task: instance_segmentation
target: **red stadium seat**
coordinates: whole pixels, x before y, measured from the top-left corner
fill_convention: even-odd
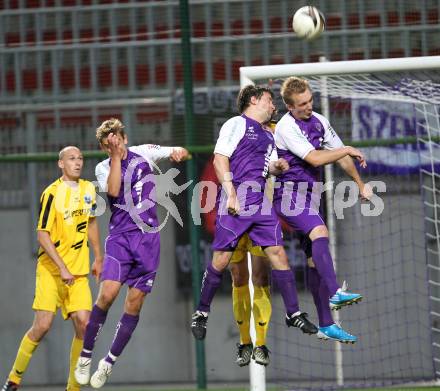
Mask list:
[[[34,69],[26,69],[22,71],[22,88],[25,90],[30,90],[37,89],[38,85],[37,75],[37,71]]]
[[[280,17],[273,17],[271,18],[270,19],[270,32],[274,33],[281,32],[283,31],[282,22],[282,18]]]
[[[414,11],[409,11],[405,13],[405,23],[411,25],[416,24],[420,24],[421,22],[421,12],[417,10],[412,10]]]
[[[167,39],[168,37],[168,33],[169,27],[166,25],[159,25],[155,27],[155,38],[158,39]]]
[[[9,9],[18,9],[19,7],[19,0],[9,0]]]
[[[347,26],[350,28],[359,28],[360,22],[359,14],[357,13],[352,13],[348,15],[347,22]]]
[[[174,78],[177,83],[181,83],[183,80],[183,65],[180,63],[176,63],[178,64],[174,64]]]
[[[219,21],[216,21],[211,24],[211,36],[215,37],[218,36],[223,36],[224,34],[224,30],[223,23]]]
[[[204,82],[206,79],[206,65],[204,62],[200,61],[196,61],[193,65],[193,77],[196,82]]]
[[[117,40],[121,42],[128,41],[132,40],[131,39],[131,31],[130,26],[119,26],[117,30]]]
[[[26,44],[29,45],[35,45],[36,41],[36,36],[35,31],[31,30],[26,32]]]
[[[118,76],[118,85],[121,86],[128,86],[129,84],[129,75],[128,66],[124,66],[126,65],[118,67],[117,78]]]
[[[17,46],[20,42],[20,34],[18,33],[8,32],[10,33],[6,33],[5,38],[5,42],[6,46]]]
[[[213,64],[213,76],[215,80],[226,80],[226,68],[224,60],[216,60]]]
[[[59,79],[60,87],[65,90],[73,88],[75,85],[75,76],[74,69],[70,68],[64,68],[59,70]]]
[[[94,40],[94,33],[92,28],[84,28],[86,29],[81,29],[79,33],[80,43],[84,43],[84,44],[93,42]]]
[[[106,27],[104,27],[99,30],[99,42],[110,42],[110,29]]]
[[[11,92],[15,91],[16,87],[15,71],[8,71],[6,74],[6,90],[10,92]]]
[[[43,71],[43,76],[42,74],[43,80],[43,89],[46,90],[51,90],[53,87],[52,70],[50,69],[46,69],[44,70]]]
[[[91,85],[91,72],[90,68],[86,67],[88,68],[81,68],[80,71],[80,87],[83,89],[90,89]]]
[[[253,34],[259,34],[263,33],[263,21],[260,19],[252,19],[250,22],[250,33]]]
[[[326,29],[329,30],[337,30],[341,29],[342,22],[342,18],[340,14],[329,14],[327,15],[326,16]]]
[[[149,68],[147,64],[138,64],[136,67],[136,84],[139,85],[148,85],[150,81]]]
[[[165,64],[157,64],[155,70],[155,80],[157,84],[165,84],[167,81],[167,69]]]
[[[26,8],[36,8],[40,7],[40,1],[38,0],[26,0],[25,5]]]
[[[251,60],[251,65],[254,66],[260,66],[265,64],[267,62],[262,60],[264,59],[260,58],[255,58]]]
[[[237,19],[239,20],[234,20],[231,24],[231,35],[243,35],[244,31],[244,24],[242,19]]]
[[[330,60],[333,61],[340,61],[342,60],[342,56],[340,52],[334,52],[336,53],[331,53],[330,56]]]
[[[239,80],[240,76],[240,72],[239,71],[240,67],[244,66],[245,64],[244,60],[236,60],[232,61],[232,79],[235,80]]]
[[[377,48],[378,49],[372,49],[370,52],[370,58],[373,59],[379,59],[383,57],[382,54],[382,50]]]
[[[112,86],[112,73],[111,66],[107,65],[99,65],[97,68],[97,81],[99,86],[104,88]]]
[[[193,22],[192,27],[192,36],[195,37],[205,37],[206,35],[206,23],[203,21],[196,21],[198,22]]]
[[[62,33],[62,39],[64,44],[67,44],[72,43],[73,39],[73,34],[71,30],[64,30]]]
[[[428,50],[428,55],[431,56],[436,56],[440,55],[440,47],[436,48],[432,48]]]
[[[435,9],[430,9],[426,11],[426,15],[427,23],[430,24],[437,24],[439,21],[439,10],[434,8]]]
[[[76,4],[76,0],[62,0],[62,6],[70,7],[71,6],[75,6]]]
[[[270,64],[274,65],[279,64],[284,64],[284,56],[280,55],[272,55],[270,59]]]
[[[360,49],[358,50],[350,50],[347,57],[348,57],[348,60],[359,60],[364,59],[364,51]]]
[[[149,35],[147,27],[143,26],[137,29],[136,35],[136,39],[139,40],[147,40],[149,39]]]
[[[45,30],[44,32],[43,30],[43,35],[42,40],[43,38],[43,44],[50,45],[51,45],[55,44],[57,40],[56,31],[54,30]]]
[[[389,11],[387,15],[387,21],[388,25],[392,26],[394,25],[398,25],[399,23],[399,15],[397,11]]]
[[[388,57],[391,58],[396,58],[405,57],[405,50],[402,48],[397,48],[388,51]]]
[[[365,15],[365,19],[364,24],[365,22],[365,27],[369,28],[376,27],[380,27],[381,20],[380,19],[380,13],[378,12],[370,12]]]
[[[4,9],[5,8],[5,4],[4,0],[0,0],[0,9]]]

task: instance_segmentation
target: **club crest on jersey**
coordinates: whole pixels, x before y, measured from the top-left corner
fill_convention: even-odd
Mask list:
[[[85,203],[90,204],[92,201],[92,196],[88,194],[86,194],[85,193],[84,198]]]
[[[322,126],[321,123],[316,123],[315,126],[315,130],[319,132],[323,131],[322,130]]]

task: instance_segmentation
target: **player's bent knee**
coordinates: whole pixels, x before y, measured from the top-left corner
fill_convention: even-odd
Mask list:
[[[314,228],[310,231],[309,236],[312,241],[319,238],[324,237],[328,237],[329,235],[327,227],[325,225],[321,225]]]

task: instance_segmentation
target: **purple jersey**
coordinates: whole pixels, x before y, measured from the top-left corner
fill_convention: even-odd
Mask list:
[[[242,207],[249,205],[259,205],[263,203],[265,185],[268,174],[269,164],[270,160],[276,160],[276,152],[274,138],[270,132],[264,129],[260,123],[243,115],[231,118],[221,128],[214,152],[228,157],[233,178],[232,181],[235,189],[236,189],[239,202]]]
[[[326,118],[318,113],[313,112],[311,117],[306,120],[295,119],[289,111],[277,124],[275,132],[275,138],[278,156],[287,160],[289,164],[289,170],[280,175],[276,180],[282,183],[289,182],[306,182],[310,184],[321,180],[321,171],[319,167],[314,167],[303,159],[313,150],[331,149],[343,147],[343,143],[337,135]]]
[[[172,151],[172,147],[163,147],[148,144],[128,148],[126,159],[121,161],[121,187],[118,197],[107,196],[110,204],[111,216],[109,226],[109,234],[113,234],[130,231],[134,229],[141,228],[143,224],[153,227],[157,227],[158,223],[155,198],[155,187],[153,167],[154,162],[169,157]],[[106,191],[108,177],[110,173],[110,158],[99,163],[96,167],[95,173],[102,190]]]

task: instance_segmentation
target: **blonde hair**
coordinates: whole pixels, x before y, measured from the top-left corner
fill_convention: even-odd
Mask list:
[[[109,133],[117,134],[115,135],[120,134],[123,138],[125,135],[125,133],[123,129],[125,128],[121,121],[118,119],[114,118],[110,118],[110,119],[104,121],[96,130],[96,137],[99,143],[101,144],[104,138],[108,137]]]
[[[292,76],[286,79],[285,79],[281,87],[280,93],[285,104],[291,105],[295,104],[292,98],[292,94],[301,94],[307,90],[311,91],[311,89],[308,81],[304,79],[299,77]]]

